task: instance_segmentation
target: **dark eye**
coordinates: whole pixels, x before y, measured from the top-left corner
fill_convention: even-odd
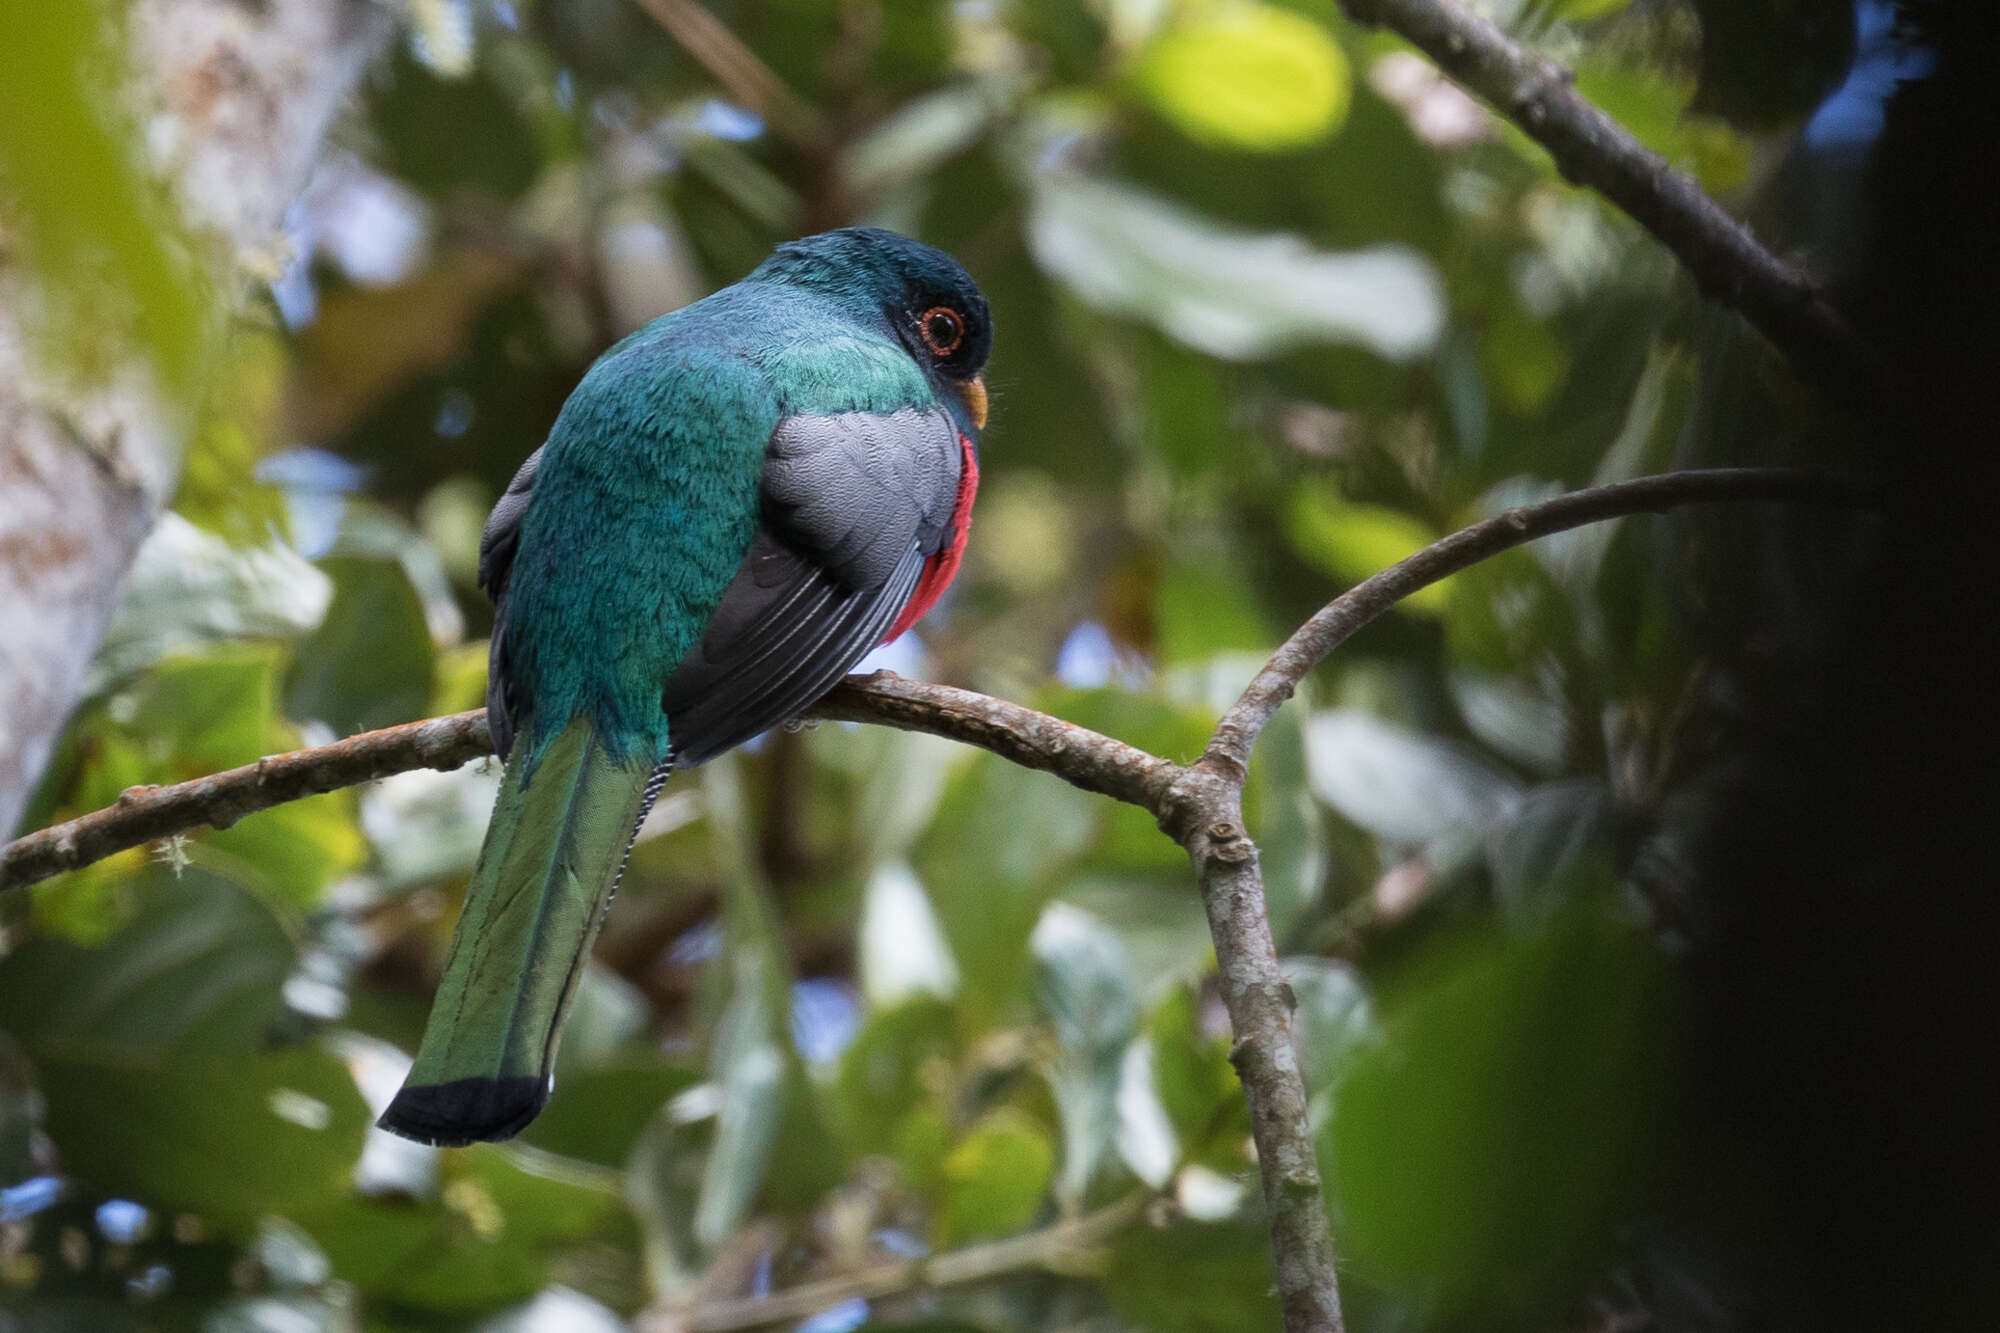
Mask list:
[[[963,320],[956,311],[948,307],[939,306],[926,310],[919,318],[919,330],[927,347],[933,355],[942,359],[948,357],[957,350],[964,336]]]

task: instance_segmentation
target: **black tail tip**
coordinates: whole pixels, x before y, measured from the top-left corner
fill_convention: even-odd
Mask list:
[[[377,1123],[383,1129],[417,1142],[444,1147],[510,1139],[522,1131],[544,1108],[552,1091],[552,1081],[544,1077],[515,1076],[499,1078],[467,1078],[439,1084],[407,1085],[399,1091]]]

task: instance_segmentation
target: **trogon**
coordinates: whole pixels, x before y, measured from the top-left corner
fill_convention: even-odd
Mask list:
[[[479,579],[496,606],[487,697],[489,728],[507,769],[419,1053],[381,1126],[435,1145],[509,1138],[547,1104],[561,1023],[641,822],[671,770],[700,763],[802,712],[874,647],[901,634],[938,599],[957,571],[966,540],[988,398],[980,374],[993,337],[987,302],[960,264],[940,251],[886,230],[854,227],[786,243],[743,281],[646,325],[595,361],[493,511],[482,538]]]

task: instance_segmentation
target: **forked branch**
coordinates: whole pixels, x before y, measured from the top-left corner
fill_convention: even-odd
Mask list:
[[[1423,51],[1444,73],[1491,105],[1549,151],[1565,178],[1598,191],[1671,249],[1705,295],[1736,309],[1832,398],[1879,410],[1890,382],[1885,368],[1831,303],[1815,280],[1768,249],[1686,175],[1678,171],[1575,89],[1571,70],[1518,45],[1491,22],[1454,0],[1340,0],[1354,21],[1388,27]]]

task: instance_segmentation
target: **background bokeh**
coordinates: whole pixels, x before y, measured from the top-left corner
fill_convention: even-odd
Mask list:
[[[989,295],[998,329],[973,547],[950,599],[874,664],[1001,694],[1184,760],[1267,651],[1331,594],[1467,521],[1562,490],[1694,462],[1873,460],[1733,317],[1701,303],[1662,249],[1392,37],[1348,23],[1334,4],[854,0],[406,0],[393,38],[330,139],[210,377],[178,499],[152,535],[24,829],[282,749],[481,703],[490,612],[472,582],[483,516],[595,354],[645,321],[741,277],[786,236],[852,222],[892,226],[956,253]],[[7,899],[0,993],[0,1327],[594,1331],[709,1309],[712,1328],[765,1326],[723,1302],[1027,1233],[1045,1233],[976,1283],[833,1297],[774,1326],[1203,1331],[1277,1327],[1260,1201],[1201,909],[1184,856],[1139,813],[933,738],[833,724],[774,736],[671,783],[646,825],[566,1035],[555,1102],[518,1143],[438,1153],[370,1129],[414,1049],[499,771],[413,772],[108,860]],[[1871,519],[1758,511],[1604,524],[1509,553],[1414,597],[1317,671],[1260,745],[1247,799],[1289,976],[1355,1329],[1792,1327],[1813,1252],[1799,1183],[1762,1135],[1791,1051],[1809,1089],[1823,1032],[1805,1012],[1852,996],[1768,933],[1757,956],[1710,947],[1744,863],[1739,780],[1842,642],[1844,594],[1878,556]],[[1869,158],[1897,84],[1937,65],[1883,4],[1496,0],[1497,19],[1574,67],[1580,91],[1795,253],[1835,275],[1867,269]],[[1782,958],[1816,1002],[1715,1011],[1712,1001]],[[107,228],[116,271],[172,286],[170,242]],[[0,208],[55,225],[57,204],[24,192]],[[67,53],[25,41],[7,59],[44,72]],[[54,312],[78,347],[94,348],[88,310]],[[142,330],[171,365],[175,322]],[[1716,1040],[1748,1022],[1770,1047]]]

